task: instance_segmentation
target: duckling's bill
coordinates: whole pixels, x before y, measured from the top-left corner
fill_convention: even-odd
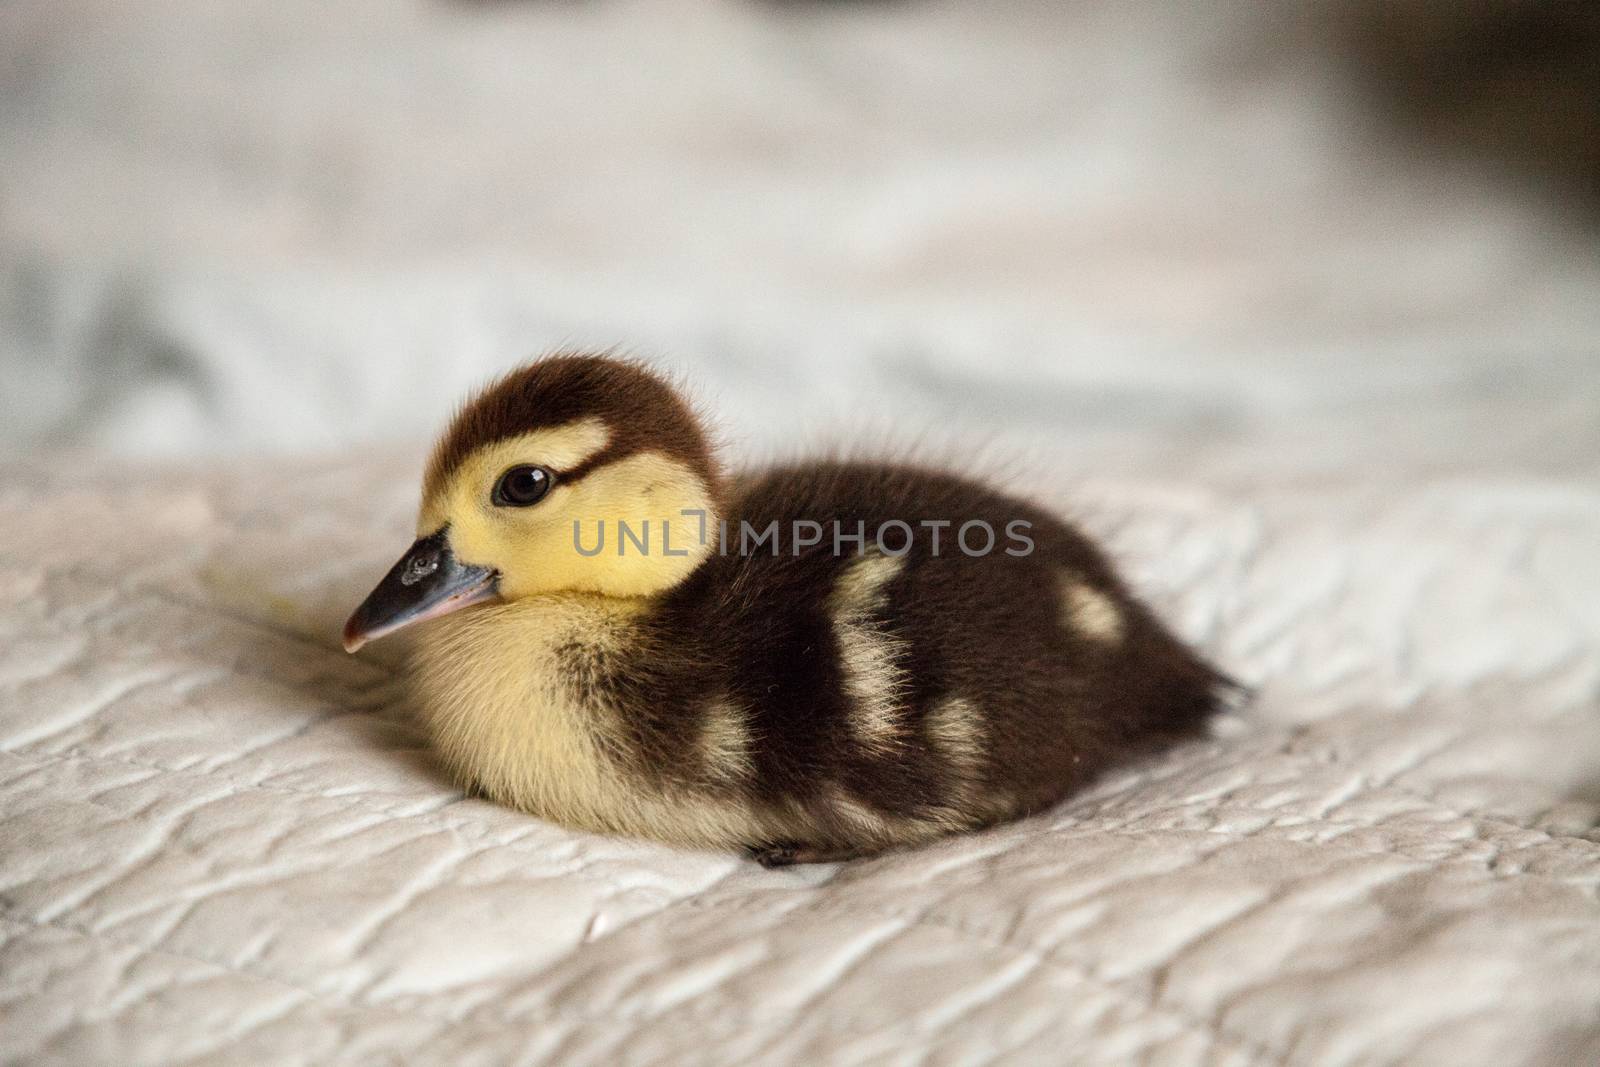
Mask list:
[[[499,573],[491,568],[461,563],[454,555],[446,528],[417,540],[348,619],[342,636],[346,652],[354,653],[366,643],[412,624],[445,615],[470,605],[498,598]]]

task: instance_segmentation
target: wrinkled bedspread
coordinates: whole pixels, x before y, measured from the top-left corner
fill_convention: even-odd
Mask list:
[[[573,833],[459,794],[408,726],[398,647],[347,657],[335,642],[340,618],[407,535],[415,457],[370,454],[337,461],[118,471],[63,462],[10,467],[0,482],[0,937],[0,1061],[38,1063],[809,1063],[1018,1062],[1157,1063],[1586,1062],[1600,1054],[1600,754],[1600,489],[1594,478],[1508,482],[1440,477],[1388,489],[1338,480],[1216,488],[1132,478],[1081,478],[1069,498],[1168,618],[1261,692],[1219,736],[1114,775],[1043,818],[916,851],[843,866],[767,871],[743,859]]]
[[[0,6],[0,379],[0,497],[0,1064],[764,1064],[1600,1064],[1600,265],[1591,231],[1464,172],[1437,167],[1372,118],[1314,49],[1275,48],[1259,4],[1089,5],[1030,0],[807,5],[746,0],[590,0],[582,4],[321,0],[15,0]],[[459,794],[409,725],[399,637],[346,657],[336,639],[343,618],[409,539],[422,447],[462,389],[515,359],[565,340],[658,355],[691,376],[738,459],[802,451],[843,424],[852,439],[918,435],[973,473],[997,467],[1101,536],[1155,608],[1258,695],[1218,736],[1114,774],[1046,816],[970,838],[850,865],[768,872],[743,859],[569,832]]]

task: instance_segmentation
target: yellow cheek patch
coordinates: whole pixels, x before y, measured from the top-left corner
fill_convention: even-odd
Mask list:
[[[436,496],[425,504],[419,522],[419,534],[431,533],[448,522],[452,547],[461,561],[499,570],[501,595],[509,599],[544,593],[580,591],[623,597],[653,595],[679,582],[716,548],[717,517],[709,485],[682,461],[656,452],[637,453],[600,466],[573,481],[563,482],[559,472],[581,465],[605,449],[611,434],[600,420],[584,420],[493,444],[470,457]],[[557,471],[556,483],[544,499],[528,508],[496,508],[490,500],[491,488],[505,469],[521,464],[546,465]]]
[[[708,485],[682,462],[659,453],[646,451],[600,467],[572,485],[557,488],[536,510],[544,511],[517,542],[515,560],[502,569],[502,590],[508,595],[575,590],[595,592],[613,596],[647,596],[663,590],[682,580],[715,549],[717,517]]]

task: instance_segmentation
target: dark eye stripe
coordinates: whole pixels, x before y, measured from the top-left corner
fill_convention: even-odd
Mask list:
[[[511,468],[502,474],[497,482],[492,495],[492,501],[496,506],[509,507],[526,507],[535,504],[546,495],[554,481],[553,474],[543,467],[525,465]]]

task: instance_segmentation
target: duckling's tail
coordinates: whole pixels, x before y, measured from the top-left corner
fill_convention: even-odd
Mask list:
[[[1176,653],[1170,665],[1170,674],[1162,687],[1161,698],[1150,704],[1145,729],[1156,738],[1176,740],[1224,734],[1237,729],[1242,720],[1239,715],[1255,696],[1253,689],[1212,665],[1173,637],[1168,635]]]

